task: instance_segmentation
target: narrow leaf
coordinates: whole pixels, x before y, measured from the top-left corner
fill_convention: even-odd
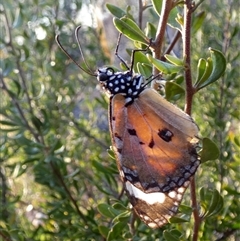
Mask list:
[[[211,202],[206,217],[208,217],[212,216],[216,214],[222,209],[223,205],[223,199],[219,192],[215,189],[213,191]]]
[[[212,63],[212,70],[210,76],[205,80],[204,81],[202,80],[196,83],[195,86],[196,89],[199,90],[212,83],[218,80],[222,75],[225,71],[226,67],[226,60],[224,56],[220,51],[210,48],[209,49],[211,56],[211,57],[208,61],[208,63],[211,59]]]
[[[181,96],[185,94],[185,90],[179,85],[177,83],[168,81],[165,86],[165,91],[166,99],[169,100],[175,99],[176,100],[180,98]]]
[[[120,18],[126,15],[126,12],[124,11],[120,8],[114,5],[107,3],[109,4],[106,4],[107,9],[109,10],[111,14],[118,18]]]
[[[141,42],[147,45],[148,45],[150,40],[148,39],[137,25],[137,24],[133,22],[134,21],[128,18],[120,18],[122,19],[116,18],[115,17],[113,21],[115,26],[118,30],[120,32],[130,39],[132,40]]]
[[[99,204],[98,207],[97,206],[99,212],[104,216],[110,218],[114,218],[116,216],[115,209],[113,209],[110,205],[102,203],[103,204]]]
[[[165,74],[171,74],[176,73],[183,69],[184,68],[180,66],[172,65],[172,64],[161,61],[152,57],[152,56],[148,54],[146,55],[151,63],[160,71]]]
[[[207,61],[205,59],[201,58],[200,58],[198,62],[197,68],[196,83],[198,83],[202,78],[205,72],[206,67],[207,63]]]
[[[98,225],[98,229],[101,235],[105,238],[107,237],[110,230],[111,229],[105,226],[101,226],[103,225],[99,226]]]
[[[200,14],[195,15],[193,20],[192,27],[192,35],[194,35],[202,26],[204,19],[205,21],[206,16],[206,12],[203,11],[199,13]]]
[[[147,78],[150,76],[151,76],[152,72],[152,68],[151,65],[145,64],[143,64],[139,62],[138,64],[137,62],[137,71],[135,72],[139,73]]]
[[[156,13],[160,16],[162,5],[162,0],[152,0],[153,7]]]
[[[23,16],[20,6],[16,11],[15,18],[13,23],[12,28],[19,28],[23,23]]]
[[[184,64],[183,60],[171,55],[165,54],[164,57],[171,63],[177,66],[184,66]]]
[[[213,69],[213,65],[212,60],[211,58],[206,59],[208,60],[203,59],[199,59],[198,65],[197,68],[197,76],[195,86],[199,86],[203,83],[209,78],[211,74]]]

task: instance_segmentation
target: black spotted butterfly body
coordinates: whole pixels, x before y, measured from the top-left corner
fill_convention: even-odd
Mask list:
[[[130,70],[125,72],[115,72],[110,68],[103,68],[98,70],[97,78],[103,89],[110,98],[109,115],[109,122],[113,149],[117,158],[117,163],[121,178],[124,183],[127,194],[135,212],[149,227],[154,228],[160,227],[168,222],[169,218],[176,214],[184,193],[188,186],[190,177],[195,173],[200,162],[195,147],[198,141],[197,136],[198,132],[198,128],[190,116],[161,97],[155,90],[146,87],[143,83],[143,77],[140,75],[133,75]]]

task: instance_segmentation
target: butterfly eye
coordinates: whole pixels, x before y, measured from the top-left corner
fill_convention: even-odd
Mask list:
[[[100,82],[107,82],[105,81],[109,80],[109,76],[112,75],[114,75],[114,71],[113,69],[109,67],[110,68],[106,68],[98,69],[98,73],[97,80]]]

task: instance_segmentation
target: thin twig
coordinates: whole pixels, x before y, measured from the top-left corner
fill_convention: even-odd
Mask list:
[[[142,0],[139,0],[139,4],[138,17],[138,24],[140,28],[141,30],[142,28],[142,21],[143,7]]]
[[[198,239],[198,234],[201,222],[201,218],[199,216],[198,206],[197,202],[196,191],[195,176],[193,176],[190,181],[190,193],[192,205],[194,220],[194,225],[193,236],[192,241],[197,241]]]
[[[4,233],[6,232],[3,233],[0,229],[0,235],[3,239],[1,240],[6,241],[11,241],[13,240],[9,237],[7,237]]]
[[[86,218],[82,212],[80,210],[78,206],[77,202],[73,197],[70,191],[65,183],[61,174],[59,170],[56,166],[53,161],[50,161],[51,169],[52,167],[53,172],[58,179],[68,196],[70,200],[76,209],[76,210],[79,215],[83,220],[85,222],[87,222]]]
[[[181,36],[181,33],[178,29],[175,33],[175,35],[174,35],[172,40],[167,49],[165,50],[164,55],[162,55],[160,59],[163,61],[167,60],[166,59],[164,56],[165,54],[169,54],[173,49],[175,45]]]
[[[2,170],[3,170],[1,166],[0,168],[0,172],[1,188],[1,202],[0,200],[1,206],[0,204],[1,208],[1,218],[3,218],[3,220],[7,220],[9,216],[9,214],[7,208],[7,199],[8,189],[9,191],[7,184],[7,182],[5,174]]]
[[[152,42],[151,47],[153,50],[153,57],[157,59],[159,59],[161,58],[162,48],[164,40],[165,32],[167,24],[168,19],[170,12],[174,6],[174,1],[172,0],[163,0],[162,3],[161,15],[160,16],[158,27],[155,40],[153,41]],[[158,88],[158,84],[154,81],[152,81],[152,88],[156,89]],[[156,76],[159,72],[155,67],[153,70],[153,76]]]

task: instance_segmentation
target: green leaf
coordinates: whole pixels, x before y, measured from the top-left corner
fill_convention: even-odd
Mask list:
[[[182,66],[183,68],[184,64],[184,61],[183,60],[178,58],[171,55],[165,54],[164,57],[171,63],[177,66]]]
[[[206,217],[208,217],[212,216],[216,214],[222,209],[223,205],[223,199],[219,192],[215,189],[214,188],[212,195],[211,202]]]
[[[200,190],[200,194],[201,206],[203,210],[204,208],[202,216],[203,217],[205,218],[210,217],[218,213],[222,209],[223,205],[223,199],[222,197],[216,189],[210,190],[212,189],[202,188]]]
[[[114,171],[111,167],[107,167],[103,165],[98,161],[93,160],[92,162],[92,166],[95,167],[98,172],[101,172],[105,174],[111,174],[116,173],[115,170]]]
[[[33,115],[31,119],[34,126],[35,126],[38,131],[40,131],[42,126],[42,122],[41,121],[38,117],[34,116]]]
[[[98,229],[101,235],[105,238],[107,237],[110,230],[111,229],[105,226],[100,225],[99,227],[98,225]]]
[[[178,9],[173,5],[172,4],[172,8],[169,14],[168,18],[168,22],[167,24],[173,28],[177,29],[178,31],[179,29],[179,25],[177,25],[177,21],[176,21],[178,14]],[[164,1],[160,0],[152,0],[153,7],[156,13],[160,16],[161,16],[162,8],[162,2]]]
[[[113,21],[115,26],[118,30],[120,32],[130,39],[136,41],[140,42],[144,44],[148,45],[150,41],[144,34],[142,31],[134,21],[129,18],[124,17],[120,19],[115,17]]]
[[[162,4],[162,0],[152,0],[153,7],[156,13],[160,16],[161,12]]]
[[[129,220],[129,216],[130,218],[131,213],[128,209],[127,211],[122,212],[113,219],[113,222],[124,221],[128,222]]]
[[[154,39],[156,35],[156,29],[155,25],[151,24],[153,23],[148,22],[146,26],[146,31],[145,29],[146,35],[147,36],[151,39],[151,38]]]
[[[211,59],[208,59],[208,61],[202,58],[200,59],[199,59],[197,68],[197,72],[196,81],[195,85],[197,85],[205,81],[210,75],[212,71],[212,63]]]
[[[112,206],[114,209],[126,211],[127,210],[126,206],[125,206],[121,203],[117,202],[112,205]]]
[[[166,99],[168,100],[172,100],[172,99],[176,100],[182,97],[185,93],[185,91],[181,86],[174,82],[167,81],[165,85],[165,91]]]
[[[201,162],[203,163],[210,160],[214,160],[218,158],[220,153],[219,148],[217,146],[211,139],[207,138],[203,138],[202,141],[202,149],[200,153],[201,158]]]
[[[178,13],[176,17],[176,21],[182,28],[184,24],[184,19],[183,15]],[[174,29],[174,27],[177,28],[178,29],[176,25],[175,27],[176,24],[172,25],[171,25]]]
[[[143,64],[139,62],[137,64],[137,71],[135,72],[139,73],[147,78],[152,75],[152,66],[147,64]]]
[[[146,55],[151,63],[160,71],[165,74],[171,74],[176,73],[183,69],[183,67],[170,64],[154,58],[149,54]]]
[[[109,4],[106,4],[107,9],[109,10],[111,14],[118,18],[121,18],[126,15],[126,12],[124,11],[120,8],[114,5],[107,3]]]
[[[12,71],[14,67],[13,62],[9,61],[11,60],[5,59],[7,60],[2,61],[4,60],[0,60],[0,65],[2,69],[2,73],[3,77],[4,77],[8,76],[11,71],[12,73]]]
[[[13,30],[14,28],[18,28],[22,26],[23,22],[23,16],[21,8],[19,7],[16,11],[14,22],[13,22],[12,26]]]
[[[195,82],[194,87],[198,90],[199,90],[212,83],[218,80],[222,75],[225,71],[226,67],[226,60],[224,56],[220,51],[210,48],[209,49],[211,56],[212,57],[208,59],[208,63],[210,67],[211,61],[212,63],[212,69],[209,67],[206,65],[207,70],[204,71],[207,72],[209,72],[208,68],[210,68],[211,69],[211,73],[206,79],[205,73],[204,74],[200,80],[197,79],[196,84]]]
[[[189,219],[181,218],[182,217],[173,216],[175,217],[171,217],[169,221],[171,223],[178,223],[189,222]]]
[[[120,236],[121,237],[120,235],[126,227],[127,223],[127,222],[120,221],[120,222],[115,223],[112,227],[108,235],[107,240],[108,241],[115,240],[119,240]]]
[[[181,28],[180,30],[177,20],[176,22],[176,19],[179,18],[178,20],[181,21],[183,20],[182,16],[179,13],[178,9],[175,6],[171,11],[169,15],[168,22],[167,24],[169,24],[167,25],[181,32]]]
[[[103,204],[99,204],[98,207],[97,206],[99,212],[104,216],[108,218],[115,218],[117,214],[118,216],[119,212],[111,206],[107,204],[101,203]]]
[[[163,235],[166,240],[167,241],[179,241],[181,236],[181,234],[178,230],[174,230],[168,231],[170,230],[165,230],[163,233]]]
[[[36,147],[26,146],[28,147],[24,147],[25,154],[30,155],[36,155],[43,152],[42,151],[42,150]]]
[[[11,121],[4,120],[0,120],[0,124],[1,124],[5,126],[16,126],[16,123],[15,123]]]
[[[49,152],[55,152],[53,153],[58,154],[62,153],[62,152],[64,148],[64,147],[60,139],[56,138],[56,139],[51,147],[51,151]]]
[[[193,35],[201,28],[206,17],[206,13],[203,11],[201,12],[196,15],[194,15],[192,26],[192,32],[191,34]]]
[[[116,160],[116,158],[113,150],[112,149],[112,146],[110,146],[111,149],[109,149],[107,150],[108,154],[111,158],[111,159]]]
[[[134,60],[135,62],[136,60],[136,63],[140,62],[141,63],[145,63],[149,64],[149,61],[145,54],[141,51],[137,51],[136,53],[135,51]]]
[[[187,215],[191,215],[192,213],[192,207],[185,205],[181,204],[179,207],[179,212],[184,214]]]

